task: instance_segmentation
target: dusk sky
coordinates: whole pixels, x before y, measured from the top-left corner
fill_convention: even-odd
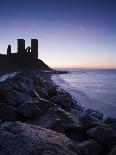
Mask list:
[[[6,53],[7,45],[10,44],[12,45],[12,51],[15,52],[17,51],[17,38],[25,39],[26,43],[26,46],[30,45],[31,38],[37,38],[39,42],[39,58],[52,67],[79,67],[100,68],[116,68],[116,0],[0,0],[0,53]]]

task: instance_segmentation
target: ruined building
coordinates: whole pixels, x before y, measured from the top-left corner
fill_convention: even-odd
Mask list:
[[[0,73],[3,72],[10,71],[14,71],[26,69],[50,69],[42,60],[38,59],[38,40],[36,39],[31,39],[31,48],[29,45],[26,49],[25,44],[25,40],[23,39],[17,39],[17,51],[16,53],[12,53],[11,45],[8,45],[7,51],[7,55],[3,54],[0,54]]]

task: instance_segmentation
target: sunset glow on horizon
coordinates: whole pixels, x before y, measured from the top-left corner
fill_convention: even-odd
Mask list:
[[[58,0],[45,0],[41,1],[37,0],[31,0],[25,1],[21,0],[19,1],[13,0],[9,1],[5,0],[0,2],[0,49],[0,53],[6,53],[7,45],[10,44],[12,45],[12,52],[17,52],[17,43],[16,39],[21,38],[25,39],[26,43],[26,46],[30,45],[31,38],[37,38],[39,42],[39,58],[41,59],[51,67],[64,68],[112,68],[116,69],[116,1],[114,0]]]

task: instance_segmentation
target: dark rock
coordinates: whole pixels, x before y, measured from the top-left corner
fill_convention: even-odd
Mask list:
[[[79,117],[79,120],[82,126],[86,129],[92,128],[98,126],[102,126],[103,124],[104,123],[99,120],[95,118],[91,115],[85,114],[87,115],[83,115]]]
[[[57,90],[55,86],[53,87],[52,87],[48,89],[48,93],[49,97],[52,97],[57,95]]]
[[[76,120],[70,115],[71,114],[67,112],[60,108],[50,108],[47,113],[47,114],[42,117],[41,118],[39,122],[39,125],[46,128],[50,128],[51,129],[53,124],[55,124],[56,120],[59,119],[61,120],[64,128],[77,124],[78,124],[77,120]]]
[[[57,132],[64,133],[65,133],[65,128],[64,128],[62,120],[58,119],[56,119],[53,123],[53,125],[52,123],[50,129],[51,129]]]
[[[105,119],[104,122],[104,123],[113,128],[116,130],[116,118],[109,117]]]
[[[36,106],[38,106],[42,113],[43,113],[47,112],[49,108],[51,108],[55,106],[54,103],[51,102],[47,100],[43,99],[39,97],[38,96],[37,100],[36,104],[35,102]]]
[[[0,155],[41,155],[45,155],[49,154],[53,155],[57,154],[60,155],[80,155],[77,149],[70,139],[69,139],[64,135],[60,133],[54,132],[48,129],[40,128],[42,127],[27,124],[19,122],[13,122],[15,123],[8,122],[10,123],[4,123],[0,125]]]
[[[34,118],[39,116],[43,114],[47,111],[49,111],[47,110],[55,105],[51,102],[47,100],[43,99],[38,96],[37,99],[31,98],[24,103],[23,103],[19,106],[18,111],[20,114],[26,118]]]
[[[41,97],[39,95],[35,90],[36,89],[33,89],[29,91],[28,94],[33,98]]]
[[[106,155],[116,155],[116,146],[112,147],[114,148]]]
[[[10,105],[15,106],[13,107],[17,107],[23,103],[26,103],[30,101],[31,100],[32,100],[31,96],[27,95],[28,94],[21,93],[17,91],[13,90],[11,90],[8,95],[6,99],[5,98],[5,102],[9,104]]]
[[[66,110],[71,108],[73,104],[72,98],[66,94],[64,95],[63,93],[62,95],[58,95],[51,98],[50,101],[51,101],[58,105],[62,108]]]
[[[0,101],[3,102],[7,96],[10,90],[6,88],[0,88]]]
[[[81,153],[81,155],[104,155],[103,149],[100,144],[99,144],[95,141],[91,139],[86,141],[85,141],[78,144],[77,147],[79,149]]]
[[[115,130],[111,128],[100,127],[97,127],[93,128],[87,131],[87,133],[91,138],[95,139],[98,143],[102,145],[106,151],[110,151],[115,144],[116,146],[116,131]]]
[[[86,139],[87,137],[86,131],[84,129],[81,125],[76,125],[69,127],[65,128],[65,132],[66,136],[73,140],[77,141],[81,141]]]
[[[15,108],[9,105],[2,103],[4,104],[0,104],[0,120],[3,122],[9,121],[13,121],[17,119],[17,112]]]
[[[38,106],[35,106],[37,105],[33,102],[35,101],[31,101],[31,102],[28,103],[28,102],[24,104],[21,104],[18,109],[19,114],[25,118],[33,118],[37,117],[41,115],[41,112]]]
[[[41,98],[48,99],[48,93],[47,92],[43,87],[39,86],[35,86],[34,89],[39,95]]]
[[[99,112],[100,111],[90,109],[86,109],[85,112],[85,114],[89,115],[88,114],[100,120],[101,122],[103,119],[103,113]]]

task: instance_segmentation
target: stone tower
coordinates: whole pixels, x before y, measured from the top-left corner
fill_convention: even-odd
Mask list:
[[[36,39],[31,39],[31,50],[32,56],[34,59],[38,59],[38,40]]]
[[[7,55],[10,55],[11,53],[11,45],[8,45],[7,51]]]
[[[18,54],[23,55],[25,51],[25,40],[23,39],[17,39],[18,49]]]

